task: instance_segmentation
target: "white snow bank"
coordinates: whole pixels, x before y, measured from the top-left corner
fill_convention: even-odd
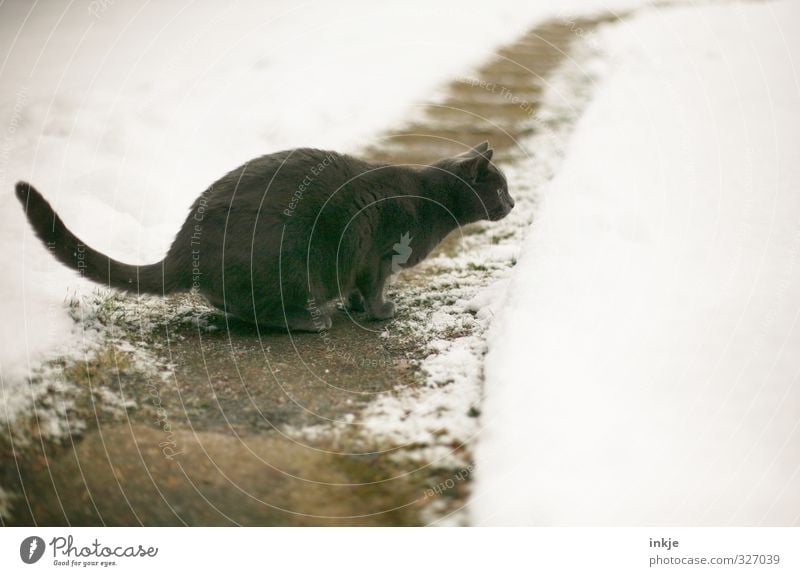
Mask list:
[[[483,60],[494,46],[514,38],[535,21],[568,10],[602,9],[608,2],[575,0],[559,5],[512,0],[490,3],[458,0],[375,2],[359,0],[296,3],[283,0],[226,3],[207,0],[195,2],[101,2],[47,3],[5,2],[0,5],[0,245],[4,248],[3,273],[0,277],[0,376],[4,400],[25,392],[15,386],[42,355],[81,336],[69,335],[73,324],[62,305],[66,296],[85,291],[87,285],[52,259],[31,232],[11,191],[16,180],[27,179],[39,187],[78,236],[109,255],[133,263],[161,259],[194,198],[215,179],[250,158],[279,149],[302,145],[357,150],[381,129],[394,125],[417,100],[430,93],[439,83]],[[619,7],[632,0],[614,0]]]
[[[608,48],[610,70],[577,129],[562,170],[548,190],[511,282],[505,307],[493,324],[486,367],[487,387],[471,512],[476,524],[588,525],[607,524],[797,525],[800,521],[800,310],[800,85],[796,64],[800,59],[800,5],[781,2],[661,10],[606,31],[601,43]]]

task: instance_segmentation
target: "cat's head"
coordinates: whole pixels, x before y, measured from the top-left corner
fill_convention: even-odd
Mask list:
[[[443,172],[453,198],[458,218],[467,221],[487,220],[496,221],[508,215],[514,206],[514,201],[509,193],[506,179],[502,172],[490,162],[494,152],[486,141],[459,155],[442,160],[434,164],[435,168]]]

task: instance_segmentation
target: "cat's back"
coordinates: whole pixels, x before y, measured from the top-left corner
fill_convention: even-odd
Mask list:
[[[376,223],[376,200],[396,184],[396,180],[383,172],[380,166],[338,152],[311,148],[298,148],[274,153],[255,158],[233,170],[215,182],[196,200],[186,221],[176,238],[175,246],[183,246],[197,235],[198,226],[203,229],[203,242],[219,243],[219,238],[224,235],[227,242],[235,241],[243,233],[249,240],[255,230],[265,238],[280,234],[302,244],[312,232],[316,237],[340,238],[348,226],[373,228]]]
[[[202,202],[207,209],[224,208],[222,209],[256,207],[262,210],[274,208],[291,209],[294,201],[295,208],[303,198],[314,201],[370,170],[372,166],[362,160],[333,151],[310,148],[298,148],[265,155],[251,160],[220,178],[197,200],[196,205]]]

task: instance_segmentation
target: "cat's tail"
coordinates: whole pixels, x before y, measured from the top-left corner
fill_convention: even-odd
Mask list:
[[[89,247],[74,235],[66,226],[50,205],[34,187],[24,181],[16,184],[16,195],[26,212],[28,219],[36,234],[59,261],[91,280],[115,288],[138,293],[164,294],[180,289],[179,280],[166,269],[164,261],[142,266],[128,265],[115,260]]]

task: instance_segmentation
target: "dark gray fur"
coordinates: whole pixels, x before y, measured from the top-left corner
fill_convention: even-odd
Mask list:
[[[329,303],[341,299],[377,320],[392,318],[395,304],[384,300],[384,287],[397,253],[396,245],[407,232],[409,237],[403,266],[413,266],[427,256],[446,235],[458,227],[481,219],[498,220],[508,215],[514,204],[502,173],[490,162],[493,152],[486,141],[463,154],[422,167],[371,164],[347,155],[312,149],[296,149],[267,155],[250,161],[218,180],[197,199],[163,261],[139,267],[118,262],[81,243],[66,227],[44,198],[28,183],[18,182],[16,190],[35,231],[59,260],[94,281],[133,292],[164,294],[195,289],[215,306],[239,318],[265,326],[301,330],[318,330],[330,327]]]

